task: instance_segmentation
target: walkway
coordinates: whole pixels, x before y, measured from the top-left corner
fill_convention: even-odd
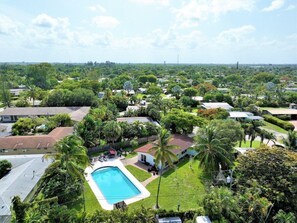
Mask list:
[[[147,171],[148,167],[148,166],[138,161],[138,157],[136,155],[135,157],[128,159],[121,159],[121,162],[125,165],[123,166],[131,165],[140,169],[144,171]],[[158,178],[159,175],[153,175],[152,173],[151,177],[142,182],[141,182],[143,186],[146,186],[154,180]]]

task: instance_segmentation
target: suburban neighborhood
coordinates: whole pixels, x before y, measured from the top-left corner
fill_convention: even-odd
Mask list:
[[[174,1],[170,0],[82,1],[31,0],[21,1],[0,1],[0,223],[297,223],[297,217],[297,12],[297,2],[292,0],[255,1],[251,0],[192,0]]]

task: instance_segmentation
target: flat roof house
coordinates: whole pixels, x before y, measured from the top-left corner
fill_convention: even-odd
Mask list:
[[[54,152],[54,145],[60,140],[69,135],[72,135],[74,131],[74,127],[57,127],[51,131],[48,135],[43,135],[21,136],[14,136],[4,137],[0,138],[0,154],[4,155],[29,154],[41,154]]]
[[[18,155],[4,156],[0,156],[0,160],[9,160],[12,164],[12,168],[10,172],[2,178],[0,180],[0,217],[0,223],[9,223],[11,218],[11,213],[12,197],[18,195],[21,199],[23,201],[33,189],[44,173],[47,167],[52,163],[52,159],[43,159],[43,153],[38,155]]]
[[[233,107],[227,103],[225,102],[211,102],[207,103],[203,103],[202,106],[205,109],[215,109],[219,108],[227,110],[229,110],[233,109]]]
[[[297,120],[297,109],[291,109],[287,108],[289,109],[283,108],[276,108],[274,109],[267,109],[263,110],[263,114],[268,114],[273,116],[286,115],[290,116],[292,120]]]
[[[194,145],[194,140],[186,135],[174,134],[170,140],[169,143],[171,145],[176,145],[178,148],[172,150],[173,153],[177,155],[178,159],[180,159],[189,153],[188,149]],[[151,148],[153,148],[153,144],[149,143],[135,150],[136,153],[137,151],[138,157],[138,161],[153,166],[155,165],[155,162],[154,151],[150,151]]]
[[[7,108],[0,112],[0,116],[1,122],[16,122],[19,118],[28,117],[36,117],[49,116],[53,116],[59,114],[69,114],[72,120],[75,121],[79,122],[80,121],[89,113],[90,107],[17,107],[15,108]]]
[[[122,118],[117,118],[117,122],[126,122],[130,124],[131,124],[138,121],[144,123],[149,122],[153,122],[153,120],[149,117],[120,117]]]
[[[250,112],[243,112],[235,111],[233,112],[229,112],[229,117],[230,119],[239,120],[244,120],[248,121],[257,120],[261,120],[265,119],[259,116],[254,116],[254,114]]]

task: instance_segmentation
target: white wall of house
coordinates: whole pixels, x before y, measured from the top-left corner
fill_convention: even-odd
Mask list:
[[[150,164],[152,166],[156,165],[155,164],[154,159],[155,159],[151,154],[138,152],[138,161],[143,162],[143,163],[146,162]],[[177,155],[178,159],[180,159],[185,156],[188,155],[193,156],[197,155],[197,152],[195,150],[191,149],[187,149],[185,152]],[[161,165],[157,166],[160,168],[161,168]]]
[[[138,161],[143,162],[143,163],[146,162],[153,166],[155,164],[154,160],[155,158],[151,155],[147,153],[144,153],[138,152]]]

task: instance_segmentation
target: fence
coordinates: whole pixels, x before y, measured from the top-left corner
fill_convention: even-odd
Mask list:
[[[88,150],[88,155],[99,152],[103,152],[107,151],[111,148],[117,149],[124,148],[130,146],[131,146],[131,140],[125,140],[127,141],[123,141],[112,144],[108,144],[96,147],[90,148]],[[140,144],[153,141],[157,139],[157,136],[155,135],[153,136],[146,137],[140,138],[138,140],[138,144]]]

